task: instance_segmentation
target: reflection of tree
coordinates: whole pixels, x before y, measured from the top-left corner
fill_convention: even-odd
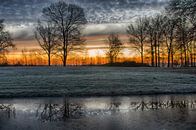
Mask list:
[[[82,104],[77,104],[71,103],[66,99],[63,104],[45,104],[44,106],[40,105],[39,106],[37,110],[36,116],[41,120],[44,121],[60,121],[64,120],[65,121],[66,119],[73,118],[79,118],[85,114],[82,113],[84,113],[83,109]]]
[[[139,103],[138,104],[135,109],[137,110],[141,109],[142,111],[146,108],[147,110],[148,108],[147,104],[143,101],[142,101]]]
[[[7,115],[8,118],[11,118],[13,115],[14,119],[16,115],[15,111],[15,107],[13,105],[9,104],[0,104],[0,112],[2,112]]]
[[[121,104],[121,102],[111,102],[110,105],[109,109],[110,111],[115,113],[116,112],[120,111],[120,108],[119,108]]]
[[[168,101],[148,101],[146,102],[142,100],[143,101],[137,102],[131,102],[130,105],[131,107],[129,108],[133,108],[135,110],[147,110],[151,109],[152,110],[167,109],[179,109],[181,110],[189,108],[196,108],[196,102],[194,101],[189,102],[188,100],[176,101],[172,100]]]

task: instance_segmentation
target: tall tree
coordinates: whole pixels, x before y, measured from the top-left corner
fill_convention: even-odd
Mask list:
[[[154,44],[154,49],[155,47],[154,51],[155,57],[155,61],[156,67],[160,67],[160,57],[161,59],[160,54],[160,49],[161,45],[163,42],[163,34],[165,26],[164,27],[165,16],[161,15],[158,15],[153,18],[152,19],[152,24],[154,31],[153,36],[154,34],[153,38]]]
[[[196,1],[194,0],[171,0],[167,8],[168,12],[176,17],[179,17],[180,20],[178,24],[178,37],[177,39],[180,47],[181,53],[181,64],[187,66],[188,66],[189,58],[189,54],[187,53],[190,53],[191,62],[193,61],[194,51],[194,47],[195,46],[191,45],[195,43],[195,34],[194,36],[196,29]],[[184,56],[183,58],[183,54],[184,52]],[[183,60],[184,58],[184,62],[183,64]],[[189,48],[191,47],[192,49]]]
[[[168,58],[167,59],[168,67],[171,67],[169,66],[173,67],[174,59],[174,53],[175,53],[174,49],[175,45],[174,46],[176,36],[176,32],[178,20],[172,17],[166,17],[165,22],[165,27],[164,32],[165,40],[167,51],[168,55],[167,53]]]
[[[146,30],[146,18],[141,18],[141,17],[137,19],[135,24],[130,24],[130,26],[128,26],[127,34],[128,32],[130,39],[129,37],[129,42],[134,45],[134,47],[140,54],[141,58],[141,62],[143,65],[144,61],[144,43],[146,39],[147,35]]]
[[[56,38],[56,29],[54,25],[50,22],[46,21],[44,22],[38,21],[37,27],[36,28],[35,37],[37,40],[40,46],[44,51],[46,54],[48,58],[48,66],[52,65],[51,64],[51,54],[55,54],[54,53],[58,46],[59,46],[58,41]]]
[[[180,17],[180,19],[177,26],[177,36],[176,41],[177,39],[178,44],[181,54],[181,65],[188,66],[189,62],[188,59],[188,55],[189,43],[192,42],[194,34],[193,31],[193,29],[188,22],[183,16],[181,19]]]
[[[112,64],[116,61],[117,58],[120,53],[120,52],[122,49],[122,45],[123,45],[119,38],[119,36],[114,34],[110,34],[108,37],[107,42],[109,45],[109,49],[106,53],[106,55],[109,59],[109,63]]]
[[[146,39],[147,43],[150,43],[150,47],[151,59],[151,66],[154,67],[155,66],[154,61],[154,52],[155,54],[154,47],[154,27],[152,23],[152,17],[151,19],[150,17],[146,19],[146,23],[147,37],[147,41]]]
[[[62,42],[61,49],[63,52],[63,65],[66,66],[66,64],[69,48],[71,48],[75,42],[79,43],[78,40],[80,39],[81,35],[81,29],[82,25],[86,24],[87,22],[83,8],[80,7],[76,5],[71,4],[67,4],[67,3],[63,1],[59,1],[61,2],[53,3],[48,7],[44,8],[43,11],[42,11],[44,15],[48,20],[53,22],[57,26],[58,30],[57,34],[59,35],[59,40]]]

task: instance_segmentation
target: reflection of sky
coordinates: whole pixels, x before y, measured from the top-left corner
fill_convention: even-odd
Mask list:
[[[161,12],[166,4],[170,0],[92,0],[65,0],[68,2],[77,4],[83,7],[85,11],[87,19],[89,22],[89,24],[84,31],[85,35],[89,35],[106,34],[111,32],[115,32],[124,33],[128,22],[134,20],[136,17],[145,15],[150,16],[155,14]],[[15,39],[28,39],[33,37],[33,25],[40,16],[42,8],[50,4],[51,2],[57,0],[40,0],[42,1],[36,0],[1,0],[0,11],[0,18],[5,19],[9,30],[13,33]]]
[[[13,104],[16,110],[16,116],[12,118],[12,113],[10,117],[7,116],[8,112],[0,110],[0,129],[30,129],[90,129],[94,128],[101,129],[146,129],[148,125],[148,129],[184,129],[195,128],[196,110],[195,112],[196,105],[195,98],[196,100],[196,95],[171,95],[169,96],[142,96],[122,97],[118,97],[86,98],[70,98],[69,103],[77,105],[76,104],[80,105],[79,113],[82,112],[81,116],[76,113],[74,114],[77,116],[68,118],[66,120],[62,119],[64,113],[64,109],[59,113],[57,112],[52,119],[57,119],[51,121],[46,118],[40,116],[40,112],[42,112],[45,104],[58,104],[57,107],[65,108],[63,105],[64,99],[59,98],[49,99],[41,99],[13,100],[8,100],[3,103]],[[158,109],[151,109],[152,105],[149,104],[147,109],[142,110],[142,106],[139,107],[139,109],[134,109],[140,105],[143,100],[147,104],[151,102],[162,104],[163,108],[159,107]],[[46,114],[47,118],[49,115],[49,109],[47,109]],[[175,103],[174,107],[171,106],[171,100]],[[179,103],[186,103],[185,107]],[[38,114],[36,113],[38,108],[39,108]],[[116,108],[114,104],[118,104]],[[168,104],[168,107],[163,105]]]

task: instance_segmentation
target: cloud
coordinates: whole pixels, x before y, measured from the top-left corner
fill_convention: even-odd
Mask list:
[[[75,2],[84,8],[87,15],[87,18],[90,23],[113,23],[126,22],[135,17],[141,16],[144,15],[148,16],[150,15],[154,15],[154,14],[163,10],[165,5],[167,4],[169,0],[98,0],[94,1],[90,0],[75,0]]]
[[[35,31],[34,27],[34,23],[27,23],[29,24],[25,23],[27,24],[7,24],[6,27],[7,25],[6,30],[7,30],[9,31],[11,35],[14,40],[30,40],[34,39],[34,29]]]
[[[102,23],[121,22],[126,21],[132,18],[133,17],[140,15],[152,15],[151,11],[158,12],[163,9],[169,0],[64,0],[70,3],[74,3],[79,5],[83,7],[86,13],[87,18],[90,23]],[[0,17],[6,19],[8,23],[9,22],[31,22],[36,20],[41,15],[41,11],[43,7],[45,7],[51,3],[59,0],[5,0],[1,0],[0,11]]]
[[[88,36],[93,35],[101,35],[106,34],[117,33],[124,34],[126,33],[126,29],[128,25],[127,23],[109,23],[105,24],[91,24],[87,25],[83,32],[84,34],[84,35]]]
[[[87,25],[84,31],[84,35],[93,35],[104,34],[114,32],[125,33],[126,27],[129,22],[140,16],[151,16],[161,12],[167,4],[169,0],[64,0],[68,2],[76,4],[84,8],[89,25]],[[33,25],[41,15],[42,8],[47,6],[51,3],[60,0],[1,0],[0,9],[0,18],[5,19],[6,24],[15,39],[33,39]]]

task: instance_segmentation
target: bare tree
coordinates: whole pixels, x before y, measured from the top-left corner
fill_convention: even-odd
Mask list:
[[[109,45],[109,49],[106,53],[106,54],[109,59],[109,63],[112,64],[115,62],[119,54],[122,49],[122,45],[123,45],[119,38],[119,36],[114,34],[110,34],[108,37],[107,42]]]
[[[5,31],[5,29],[3,28],[5,28],[3,23],[4,21],[5,20],[0,20],[0,54],[1,54],[7,51],[8,48],[13,47],[14,47],[14,44],[12,43],[12,39],[9,32]]]
[[[183,65],[188,66],[189,62],[189,60],[191,58],[191,64],[192,64],[194,57],[194,45],[193,45],[195,41],[196,22],[196,1],[194,0],[171,0],[167,8],[168,12],[169,13],[180,19],[178,23],[178,32],[177,39],[179,46],[179,47],[181,54],[181,65]],[[189,54],[190,56],[190,58],[189,58]]]
[[[87,22],[86,17],[85,19],[85,14],[82,8],[76,5],[70,4],[68,4],[62,1],[56,3],[54,3],[50,5],[50,6],[43,9],[43,11],[42,11],[45,17],[46,18],[50,21],[51,21],[55,24],[56,24],[58,32],[57,33],[62,44],[60,50],[63,51],[63,65],[66,66],[66,63],[69,50],[74,44],[75,43],[81,43],[77,41],[80,39],[81,35],[81,31],[82,25],[86,24]]]
[[[57,40],[56,37],[56,29],[54,25],[55,24],[51,24],[53,23],[47,21],[45,22],[38,21],[37,27],[36,28],[35,37],[37,40],[40,46],[44,51],[47,55],[48,59],[48,66],[52,65],[51,64],[51,55],[55,53],[54,51],[56,50],[59,45]]]
[[[181,65],[188,66],[189,62],[188,64],[188,52],[189,44],[193,39],[193,34],[192,30],[193,31],[190,25],[189,23],[188,25],[188,21],[184,18],[181,18],[179,22],[178,21],[177,32],[177,36],[176,41],[177,39],[178,44],[181,54]]]
[[[167,18],[163,15],[157,15],[155,18],[155,30],[156,28],[155,35],[155,39],[156,43],[155,48],[157,48],[157,52],[154,54],[157,54],[156,58],[157,57],[158,64],[157,62],[159,68],[160,66],[160,61],[161,55],[160,51],[161,45],[163,48],[164,37],[163,33],[165,29],[165,27],[164,23],[166,19],[164,18]]]
[[[163,48],[163,45],[162,44],[164,40],[163,34],[165,27],[164,20],[165,22],[165,16],[161,15],[157,15],[157,16],[151,18],[147,18],[147,19],[144,25],[146,29],[145,28],[146,32],[146,41],[150,43],[151,55],[152,58],[151,59],[152,66],[160,67],[161,55],[161,44]]]
[[[155,54],[154,47],[154,28],[152,22],[152,18],[147,18],[146,20],[146,24],[147,36],[147,40],[146,38],[147,43],[150,43],[150,47],[151,59],[151,66],[155,67],[153,66],[155,65],[154,62],[154,52]]]
[[[167,53],[168,58],[167,59],[168,67],[171,67],[169,66],[173,67],[174,59],[174,53],[175,53],[174,49],[175,45],[173,44],[175,44],[176,32],[178,20],[173,18],[174,17],[166,17],[165,23],[165,27],[164,32],[165,40],[167,51],[168,55]]]
[[[137,51],[138,50],[141,56],[141,62],[143,65],[144,61],[144,43],[146,39],[147,35],[146,34],[146,18],[139,18],[135,21],[138,23],[134,24],[130,24],[130,26],[128,26],[127,34],[128,33],[130,37],[130,40],[129,38],[130,43],[134,45],[134,49],[135,47]]]

